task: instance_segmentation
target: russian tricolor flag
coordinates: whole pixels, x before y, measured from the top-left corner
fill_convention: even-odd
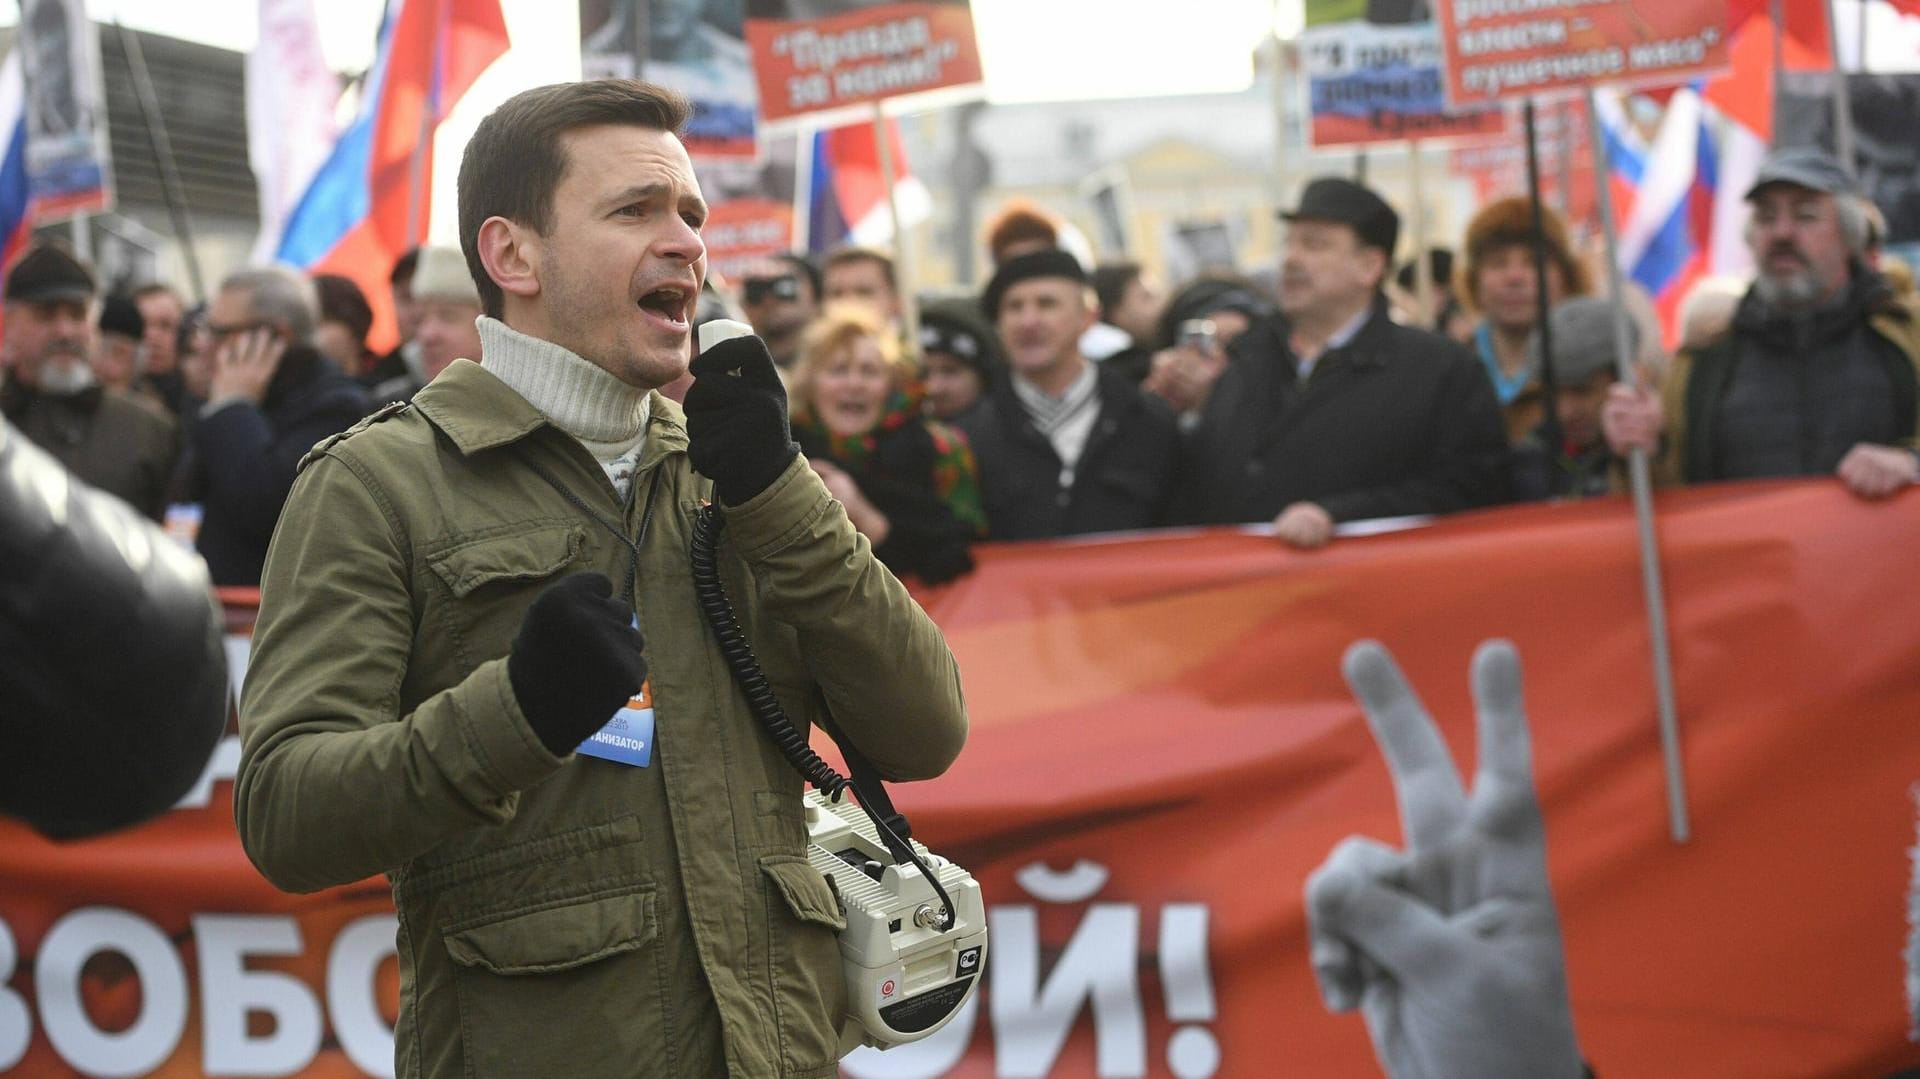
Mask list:
[[[1676,91],[1670,98],[1657,133],[1647,153],[1637,183],[1633,210],[1621,231],[1618,250],[1622,271],[1647,291],[1660,314],[1670,345],[1677,333],[1675,315],[1690,285],[1707,272],[1707,256],[1718,187],[1718,160],[1712,132],[1707,125],[1697,84]],[[1609,131],[1610,149],[1616,136]]]
[[[390,348],[397,340],[387,280],[396,258],[426,240],[432,179],[434,131],[460,96],[509,44],[499,0],[389,0],[358,116],[344,132],[291,215],[276,255],[278,260],[312,272],[338,273],[356,280],[374,308],[375,322],[367,344],[376,350]]]
[[[816,132],[812,137],[811,204],[808,208],[808,247],[818,254],[845,243],[872,247],[886,244],[893,235],[893,215],[872,123],[862,123]],[[889,116],[884,124],[896,180],[893,194],[903,226],[910,227],[931,215],[931,195],[923,183],[911,174],[897,120]]]
[[[9,53],[0,69],[0,133],[4,134],[5,144],[4,157],[0,157],[0,266],[9,269],[26,244],[31,232],[29,216],[29,188],[26,162],[25,83],[21,57],[17,50]]]
[[[1661,318],[1667,348],[1678,346],[1680,307],[1693,285],[1705,276],[1745,276],[1752,272],[1752,260],[1743,235],[1749,212],[1743,197],[1753,183],[1772,137],[1774,25],[1762,17],[1738,23],[1730,48],[1730,68],[1725,74],[1675,91],[1669,100],[1657,135],[1641,156],[1615,151],[1616,179],[1635,188],[1633,210],[1622,227],[1618,250],[1622,272],[1647,289]],[[1824,43],[1824,20],[1813,26],[1790,25],[1781,45],[1786,67],[1799,70],[1817,67],[1823,60],[1806,39],[1815,34]],[[1621,146],[1630,128],[1617,108],[1602,111],[1610,149]]]

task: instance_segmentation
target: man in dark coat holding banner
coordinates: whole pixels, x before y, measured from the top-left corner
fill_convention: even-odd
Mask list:
[[[1648,451],[1655,480],[1666,484],[1833,474],[1860,498],[1883,498],[1920,481],[1920,311],[1863,260],[1870,232],[1852,179],[1833,156],[1812,147],[1791,147],[1771,153],[1745,195],[1754,212],[1745,236],[1757,264],[1757,278],[1739,304],[1727,334],[1677,354],[1659,387],[1615,385],[1602,417],[1607,441],[1619,456],[1637,448]]]
[[[1090,361],[1080,349],[1080,338],[1099,316],[1090,277],[1072,254],[1056,248],[1017,256],[1002,264],[987,286],[981,307],[994,320],[1008,356],[1008,370],[958,422],[975,451],[990,540],[1023,540],[1142,529],[1161,525],[1176,467],[1178,440],[1174,416],[1158,398],[1143,393],[1125,376]]]
[[[1477,361],[1459,345],[1437,335],[1392,323],[1381,289],[1398,235],[1398,216],[1375,192],[1345,179],[1322,178],[1309,183],[1296,210],[1281,214],[1289,222],[1278,290],[1284,325],[1256,327],[1232,343],[1227,369],[1213,388],[1191,437],[1175,508],[1175,519],[1200,524],[1272,521],[1276,535],[1295,547],[1316,548],[1329,542],[1335,523],[1358,519],[1442,513],[1500,502],[1507,496],[1505,433],[1491,385]]]

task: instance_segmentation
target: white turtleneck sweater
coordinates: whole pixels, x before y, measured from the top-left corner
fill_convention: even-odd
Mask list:
[[[492,317],[482,316],[476,322],[482,345],[481,366],[527,400],[554,425],[578,440],[599,461],[622,500],[628,497],[631,480],[643,450],[645,429],[650,413],[650,392],[638,389],[564,347],[519,332]]]

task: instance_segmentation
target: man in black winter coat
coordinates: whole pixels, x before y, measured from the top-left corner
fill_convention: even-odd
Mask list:
[[[1085,270],[1070,253],[1054,249],[1014,257],[1001,265],[982,297],[985,313],[996,322],[1011,369],[997,378],[987,396],[957,422],[974,448],[990,540],[1014,540],[1139,529],[1163,524],[1179,447],[1174,418],[1164,403],[1141,392],[1127,377],[1086,359],[1078,340],[1097,318],[1099,309]]]
[[[370,408],[365,391],[311,345],[317,309],[310,283],[286,270],[273,268],[238,272],[225,280],[208,313],[208,328],[214,343],[214,367],[208,400],[189,421],[189,449],[182,467],[181,496],[204,507],[197,543],[217,585],[258,586],[267,548],[301,460],[317,442],[356,423]]]
[[[1278,294],[1286,325],[1257,327],[1232,343],[1228,368],[1213,387],[1190,438],[1175,505],[1174,519],[1192,523],[1272,522],[1276,536],[1296,547],[1316,548],[1329,542],[1335,523],[1358,519],[1442,513],[1504,501],[1507,495],[1506,438],[1492,388],[1480,364],[1459,345],[1432,333],[1393,324],[1381,290],[1398,232],[1398,216],[1376,193],[1347,179],[1321,178],[1308,185],[1297,210],[1290,213]]]

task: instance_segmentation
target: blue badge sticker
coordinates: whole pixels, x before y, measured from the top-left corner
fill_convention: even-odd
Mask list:
[[[651,691],[649,682],[616,713],[606,725],[577,747],[577,753],[635,767],[647,767],[650,763],[655,721]]]

